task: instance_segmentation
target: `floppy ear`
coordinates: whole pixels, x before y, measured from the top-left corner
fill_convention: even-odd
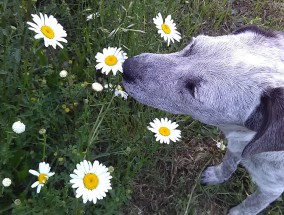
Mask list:
[[[272,151],[284,151],[284,88],[276,88],[267,91],[261,98],[261,103],[251,115],[248,119],[245,124],[248,128],[257,132],[253,139],[251,140],[242,152],[242,156],[245,158],[258,153]]]

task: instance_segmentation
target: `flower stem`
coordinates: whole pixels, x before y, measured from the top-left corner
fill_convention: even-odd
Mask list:
[[[46,161],[45,160],[46,154],[45,156],[46,152],[46,138],[47,140],[46,134],[43,134],[43,140],[42,138],[43,142],[43,152],[42,161]]]
[[[99,113],[97,118],[93,126],[90,134],[88,144],[85,153],[86,156],[88,156],[88,154],[90,147],[94,141],[95,141],[97,137],[99,132],[99,128],[105,116],[109,109],[114,98],[114,96],[113,96],[107,106],[105,110],[104,111],[105,104],[103,105],[102,106]]]

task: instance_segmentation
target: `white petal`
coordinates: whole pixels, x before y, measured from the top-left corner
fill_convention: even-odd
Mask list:
[[[27,22],[27,24],[31,26],[35,29],[38,29],[39,28],[37,24],[36,26],[36,24],[31,22]]]
[[[53,176],[55,173],[56,172],[51,172],[47,174],[49,178],[50,177]]]
[[[95,197],[93,197],[93,204],[96,204],[97,202],[97,198]]]
[[[40,173],[34,170],[30,169],[29,172],[30,173],[33,175],[38,176],[39,176]]]
[[[82,179],[84,176],[85,175],[84,172],[80,171],[82,170],[75,169],[74,172],[76,174]]]
[[[76,196],[76,198],[78,198],[82,196],[84,192],[84,190],[82,189],[77,189]]]
[[[82,179],[84,175],[85,174],[83,164],[81,161],[80,163],[76,165],[77,171],[78,171],[81,173],[77,175],[81,175],[80,176],[82,175]],[[75,173],[75,170],[74,171]]]
[[[88,173],[90,171],[90,167],[88,162],[85,160],[84,159],[83,164],[85,171],[85,173]]]
[[[31,188],[33,188],[39,185],[39,181],[34,182],[31,186]]]
[[[98,61],[102,62],[102,60],[103,62],[105,57],[102,53],[98,52],[95,57],[97,60]]]
[[[88,199],[88,201],[92,201],[93,197],[91,189],[90,191],[89,189],[87,193]]]
[[[40,184],[37,186],[37,193],[39,193],[41,189],[41,187],[44,185]]]
[[[85,192],[83,195],[83,203],[85,204],[88,200],[88,196]]]
[[[42,27],[44,24],[44,20],[39,17],[39,16],[35,14],[31,15],[33,16],[33,21],[40,27]]]
[[[104,67],[105,64],[103,63],[99,63],[94,67],[98,70]]]
[[[170,23],[171,19],[171,15],[168,15],[165,20],[165,23]]]
[[[71,178],[76,179],[81,179],[83,178],[79,176],[76,174],[72,174],[71,172],[70,176]]]
[[[50,45],[48,39],[47,40],[44,36],[44,43],[45,47],[48,47]]]
[[[55,41],[55,47],[56,45],[56,44],[61,48],[63,48],[63,45],[57,41]],[[56,47],[54,48],[56,49]]]
[[[39,172],[42,173],[43,173],[44,168],[45,164],[45,162],[40,162],[39,165]]]
[[[42,34],[37,34],[34,36],[35,38],[36,39],[44,38],[44,35]]]

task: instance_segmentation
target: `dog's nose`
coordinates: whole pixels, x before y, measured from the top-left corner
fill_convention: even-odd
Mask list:
[[[124,81],[129,82],[133,82],[137,79],[139,79],[143,77],[143,73],[145,73],[147,67],[145,66],[145,62],[147,62],[147,59],[149,55],[149,53],[145,53],[126,59],[122,65],[123,69],[122,78],[123,76]]]
[[[124,81],[129,82],[133,82],[135,79],[135,65],[137,66],[136,60],[133,58],[129,58],[125,60],[123,64],[123,71],[122,76],[124,80]]]

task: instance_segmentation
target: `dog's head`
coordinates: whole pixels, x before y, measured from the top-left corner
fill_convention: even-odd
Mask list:
[[[229,124],[244,125],[247,119],[260,103],[262,94],[269,87],[274,87],[283,86],[284,80],[284,38],[281,33],[265,31],[253,26],[237,30],[234,34],[214,37],[201,35],[194,38],[191,43],[182,50],[178,52],[167,54],[157,54],[145,53],[126,60],[123,66],[123,84],[127,92],[134,98],[142,103],[173,113],[186,114],[205,123],[220,126],[225,126]]]
[[[244,156],[267,151],[275,151],[284,150],[284,41],[284,34],[276,31],[266,31],[254,26],[250,26],[238,30],[232,34],[223,36],[213,37],[201,35],[193,39],[189,45],[179,52],[168,54],[155,54],[145,53],[126,60],[123,66],[123,83],[126,90],[131,96],[142,103],[173,113],[187,114],[200,121],[223,128],[233,126],[242,126],[257,132],[254,137],[243,152]]]

